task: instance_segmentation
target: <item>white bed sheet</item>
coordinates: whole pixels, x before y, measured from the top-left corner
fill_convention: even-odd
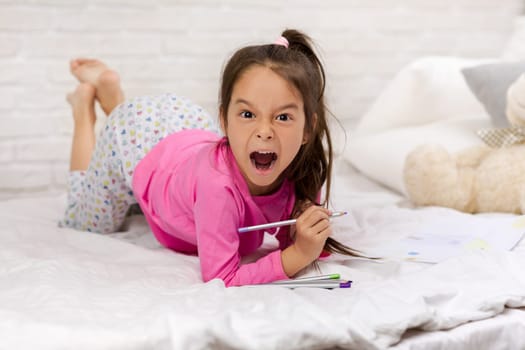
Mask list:
[[[321,273],[337,272],[354,281],[352,288],[335,290],[305,289],[291,290],[273,287],[255,286],[225,288],[221,281],[201,282],[197,258],[171,252],[160,247],[151,235],[142,217],[130,217],[126,231],[106,236],[56,228],[56,223],[64,204],[63,194],[0,201],[0,348],[13,349],[321,349],[328,348],[369,349],[525,349],[525,244],[521,243],[513,252],[471,253],[433,265],[392,260],[380,262],[334,257],[320,263]],[[424,216],[453,214],[442,208],[412,209],[403,198],[366,179],[344,163],[337,163],[333,207],[348,210],[352,214],[334,221],[336,236],[358,248],[366,249],[403,234],[405,225]],[[316,274],[313,269],[304,274]]]

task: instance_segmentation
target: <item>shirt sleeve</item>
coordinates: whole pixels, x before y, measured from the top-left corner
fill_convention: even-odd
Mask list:
[[[196,228],[198,251],[201,267],[202,278],[205,282],[215,278],[221,278],[227,286],[235,286],[265,283],[288,278],[283,269],[281,259],[281,251],[277,250],[272,252],[252,263],[241,265],[241,257],[239,252],[240,238],[237,229],[242,224],[243,210],[243,202],[236,197],[232,190],[226,187],[215,189],[215,194],[209,185],[206,195],[197,194],[194,209],[194,217]]]

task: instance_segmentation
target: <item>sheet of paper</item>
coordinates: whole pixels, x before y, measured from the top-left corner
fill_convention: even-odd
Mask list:
[[[436,263],[469,251],[482,250],[486,251],[495,250],[510,250],[516,246],[523,237],[525,232],[525,216],[491,216],[469,215],[468,214],[450,217],[434,218],[422,221],[412,232],[407,232],[406,236],[400,240],[391,242],[374,250],[374,254],[389,258],[396,258],[421,262]]]

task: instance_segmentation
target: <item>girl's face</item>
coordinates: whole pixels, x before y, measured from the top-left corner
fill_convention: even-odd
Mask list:
[[[234,86],[227,116],[227,126],[222,125],[223,132],[228,138],[233,154],[252,195],[261,195],[268,194],[277,189],[281,182],[280,176],[292,161],[298,152],[302,144],[306,143],[305,126],[305,118],[302,97],[297,89],[280,76],[267,67],[261,66],[254,66],[247,69],[241,76]]]

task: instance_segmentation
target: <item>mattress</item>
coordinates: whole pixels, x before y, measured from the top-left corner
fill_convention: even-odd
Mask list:
[[[351,289],[287,288],[271,286],[247,286],[226,288],[220,280],[201,282],[198,257],[168,251],[156,242],[142,216],[130,216],[121,232],[107,235],[94,234],[56,227],[65,203],[65,193],[21,197],[0,202],[0,348],[11,349],[353,349],[525,349],[525,244],[521,242],[512,250],[493,249],[469,251],[433,264],[389,257],[378,260],[332,256],[319,262],[318,270],[309,268],[301,276],[312,276],[321,273],[337,273],[353,281]],[[333,186],[332,208],[350,211],[349,215],[333,220],[334,237],[364,252],[394,244],[419,223],[428,219],[470,216],[442,208],[413,208],[404,197],[381,186],[361,174],[341,159],[337,161]],[[263,247],[251,260],[276,246],[272,236],[268,236]],[[488,219],[498,220],[505,215],[492,214]]]

